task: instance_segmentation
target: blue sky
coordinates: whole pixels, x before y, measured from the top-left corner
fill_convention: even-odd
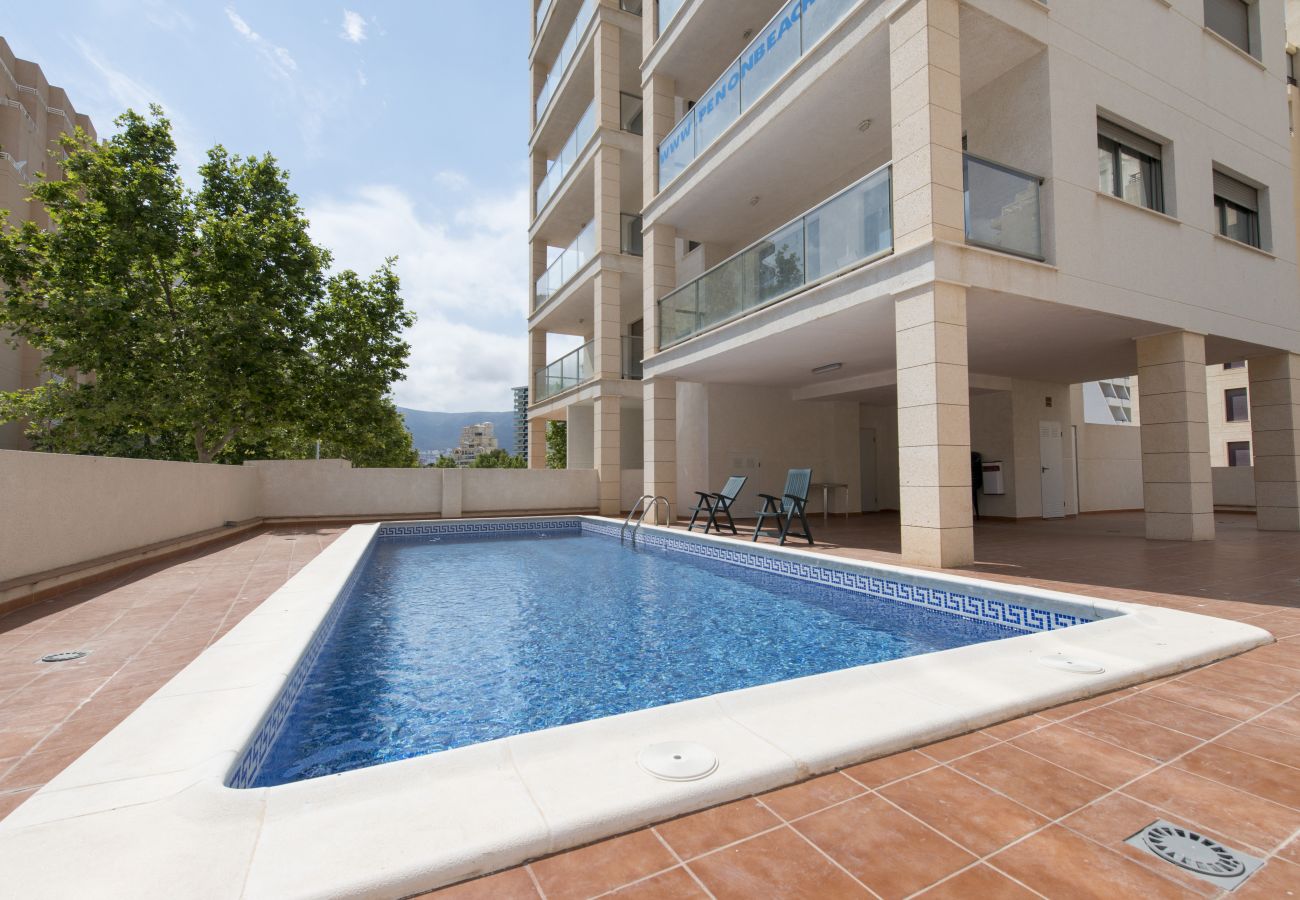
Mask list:
[[[509,409],[509,387],[526,381],[528,75],[529,0],[350,0],[346,3],[239,0],[230,3],[156,0],[63,0],[41,3],[5,3],[0,29],[16,56],[40,63],[50,82],[65,87],[76,110],[90,115],[102,137],[122,110],[159,102],[173,121],[183,164],[189,173],[214,142],[241,154],[272,152],[289,171],[319,242],[333,249],[338,265],[370,271],[388,255],[398,255],[406,302],[421,319],[408,336],[413,348],[409,378],[395,389],[400,405],[443,410]]]

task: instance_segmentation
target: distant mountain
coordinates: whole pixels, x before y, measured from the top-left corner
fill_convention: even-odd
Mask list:
[[[514,453],[513,412],[472,412],[456,413],[424,411],[397,407],[404,417],[406,426],[411,433],[416,449],[423,451],[435,451],[458,446],[462,427],[485,422],[492,422],[500,446]]]

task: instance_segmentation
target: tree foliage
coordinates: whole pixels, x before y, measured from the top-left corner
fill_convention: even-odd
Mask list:
[[[567,422],[551,420],[546,425],[546,459],[547,467],[553,469],[567,469]]]
[[[193,192],[180,179],[170,124],[157,106],[148,117],[129,111],[118,119],[119,133],[97,145],[82,132],[64,139],[63,179],[37,181],[30,193],[47,211],[54,228],[46,231],[29,222],[0,231],[0,276],[4,289],[0,324],[44,353],[46,369],[67,376],[30,390],[0,394],[0,421],[27,418],[29,435],[38,450],[229,463],[251,458],[300,458],[313,454],[318,439],[324,455],[348,457],[357,465],[415,465],[417,454],[388,391],[403,375],[410,348],[399,336],[414,320],[405,309],[391,259],[366,279],[349,270],[330,275],[331,254],[311,241],[305,216],[283,170],[270,155],[242,157],[215,146],[199,169],[201,186]]]
[[[470,468],[482,469],[489,468],[520,469],[527,468],[527,464],[523,457],[514,455],[502,448],[497,448],[478,455],[471,464]]]

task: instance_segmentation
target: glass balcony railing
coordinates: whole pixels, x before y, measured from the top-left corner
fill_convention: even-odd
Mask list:
[[[620,251],[624,254],[638,257],[643,256],[643,220],[641,216],[623,213],[621,217],[620,228]]]
[[[537,281],[535,287],[534,309],[539,308],[555,294],[559,292],[595,254],[596,246],[594,220],[586,225],[572,243],[564,249]]]
[[[848,13],[859,0],[818,0],[814,4],[803,0],[790,0],[702,96],[659,146],[658,189],[662,189],[676,178],[685,168],[768,89],[790,70],[805,53]],[[669,20],[663,15],[669,3],[660,2],[661,26]]]
[[[685,0],[659,0],[658,5],[658,27],[657,34],[661,34],[667,26],[685,4]]]
[[[539,34],[548,11],[553,4],[553,0],[541,0],[536,9],[535,24],[535,28],[534,35]]]
[[[628,93],[620,92],[620,127],[623,131],[637,135],[643,135],[643,98]]]
[[[590,341],[536,372],[534,386],[536,401],[544,400],[591,380],[594,376],[594,342]]]
[[[576,52],[581,37],[597,6],[596,0],[585,0],[549,72],[536,101],[536,120],[540,121]]]
[[[622,364],[621,377],[626,380],[641,380],[643,376],[643,340],[642,336],[624,335],[622,339]]]
[[[967,154],[964,158],[964,178],[965,234],[967,243],[1043,261],[1040,199],[1042,178]]]
[[[792,222],[780,228],[660,300],[658,347],[666,348],[739,315],[801,289],[850,266],[860,264],[893,251],[891,168],[884,166]]]
[[[536,207],[540,211],[564,179],[595,131],[596,110],[594,101],[587,109],[555,159],[550,162],[547,173],[537,188]]]

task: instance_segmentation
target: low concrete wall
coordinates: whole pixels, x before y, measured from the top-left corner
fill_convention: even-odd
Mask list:
[[[241,467],[65,455],[0,450],[0,496],[6,524],[0,530],[0,606],[85,576],[91,567],[98,572],[174,549],[178,542],[207,540],[220,535],[224,522],[259,522],[266,519],[419,517],[456,517],[490,513],[593,512],[597,506],[598,479],[595,470],[354,469],[346,460],[253,462]]]
[[[340,518],[393,515],[439,515],[442,510],[444,473],[457,471],[428,468],[389,469],[354,469],[347,460],[262,461],[245,464],[258,474],[261,487],[261,516],[268,518],[332,517]]]
[[[257,471],[239,467],[0,450],[0,500],[4,513],[4,525],[0,529],[0,584],[23,576],[65,568],[221,527],[226,522],[254,519],[262,515]]]
[[[1216,507],[1253,509],[1256,503],[1253,467],[1216,467],[1212,469],[1213,491],[1213,499]]]

